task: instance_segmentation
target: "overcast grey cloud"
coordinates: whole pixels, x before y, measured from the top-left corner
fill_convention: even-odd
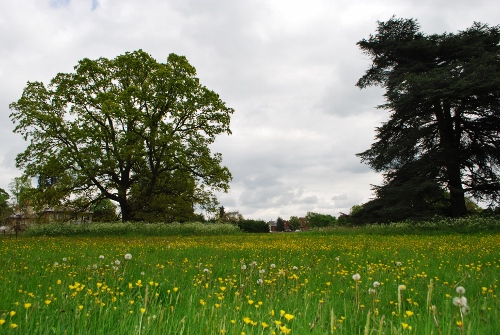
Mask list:
[[[218,94],[235,112],[231,123],[232,135],[219,138],[213,147],[214,151],[222,153],[225,164],[233,174],[230,192],[217,195],[221,203],[229,211],[237,210],[247,218],[275,219],[279,216],[287,219],[292,215],[303,216],[309,211],[335,215],[348,211],[351,206],[367,201],[372,195],[370,185],[380,183],[381,177],[359,162],[355,154],[368,149],[373,140],[375,127],[386,119],[386,112],[374,108],[382,102],[382,92],[378,87],[360,91],[354,85],[370,64],[369,59],[359,51],[355,43],[375,32],[376,20],[384,21],[393,16],[418,19],[424,32],[429,34],[462,31],[477,21],[494,25],[500,24],[500,3],[492,1],[444,0],[395,1],[391,0],[307,0],[248,0],[163,0],[2,0],[0,7],[0,187],[6,189],[13,178],[22,174],[15,167],[15,157],[26,145],[19,134],[14,134],[8,104],[20,98],[27,81],[42,81],[47,84],[58,72],[70,72],[81,58],[112,57],[141,48],[163,63],[170,52],[184,55],[197,70],[200,81]]]

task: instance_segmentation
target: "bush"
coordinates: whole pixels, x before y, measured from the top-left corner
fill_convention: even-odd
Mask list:
[[[111,235],[115,236],[126,235],[160,236],[179,235],[219,235],[236,234],[240,232],[236,226],[229,224],[215,224],[194,222],[186,223],[154,223],[132,222],[127,222],[123,223],[94,223],[78,224],[62,223],[40,224],[31,225],[25,234],[32,236],[68,236],[72,235],[85,236],[102,236]]]
[[[238,221],[238,226],[241,230],[245,232],[258,233],[269,233],[269,227],[267,223],[265,221],[261,220],[256,220],[246,219],[248,220],[243,220],[239,222]]]

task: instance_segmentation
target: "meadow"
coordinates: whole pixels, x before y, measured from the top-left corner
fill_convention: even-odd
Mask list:
[[[312,334],[500,334],[500,308],[497,293],[500,270],[500,235],[497,231],[472,234],[375,234],[334,232],[255,234],[232,233],[220,234],[156,236],[133,235],[111,236],[24,236],[0,239],[0,334]]]

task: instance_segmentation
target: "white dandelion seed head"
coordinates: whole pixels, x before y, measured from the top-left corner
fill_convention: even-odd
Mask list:
[[[144,276],[145,274],[144,270],[142,273],[141,271],[141,275]]]
[[[95,269],[99,268],[98,267],[97,264],[93,264],[92,268],[93,267]]]
[[[265,273],[265,269],[259,269],[259,273],[261,274]]]
[[[402,262],[398,261],[394,264],[396,264],[396,266],[401,266],[402,264]]]
[[[402,284],[398,286],[398,289],[399,291],[406,290],[406,286]]]
[[[257,266],[257,262],[256,261],[252,261],[250,265],[251,266]]]
[[[276,269],[276,266],[273,262],[271,265],[270,263],[270,268],[274,269],[275,267]]]
[[[100,259],[104,259],[105,258],[104,255],[100,255],[99,258]]]
[[[292,269],[293,270],[298,270],[298,267],[297,266],[293,266]]]
[[[114,271],[118,271],[119,267],[118,269],[118,266],[112,266],[112,267]]]
[[[122,263],[118,260],[115,260],[114,263],[115,265],[119,265]]]
[[[54,265],[56,267],[60,264],[58,262],[54,262],[53,266]]]
[[[262,285],[263,283],[263,279],[259,278],[257,281],[257,284]]]
[[[62,259],[63,262],[66,262],[67,260],[66,256],[65,258]]]
[[[369,288],[368,291],[369,294],[372,295],[376,293],[376,290],[372,288]]]
[[[374,288],[375,287],[376,288],[380,286],[380,282],[376,281],[373,283]]]
[[[124,258],[127,260],[128,260],[132,259],[132,255],[130,253],[126,253],[128,254],[125,254]]]
[[[242,270],[246,270],[247,268],[248,267],[244,264],[242,264],[241,267]]]
[[[208,273],[211,271],[207,268],[204,268],[203,271],[204,273]]]
[[[463,296],[459,297],[454,297],[453,300],[453,304],[456,306],[460,307],[467,306],[467,298]]]
[[[338,256],[334,259],[337,261],[341,260],[340,259],[340,257]]]
[[[360,275],[357,273],[353,275],[352,278],[353,280],[358,281],[360,280]]]
[[[459,294],[464,294],[465,292],[465,288],[461,286],[459,286],[456,288],[456,292]]]
[[[464,315],[466,315],[470,313],[470,307],[466,305],[464,306],[463,307],[462,305],[461,310]]]

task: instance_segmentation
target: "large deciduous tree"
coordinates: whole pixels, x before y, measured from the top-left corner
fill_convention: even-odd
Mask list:
[[[358,154],[362,161],[370,165],[374,170],[384,173],[385,183],[378,191],[378,196],[395,189],[404,190],[407,198],[415,190],[414,197],[420,196],[426,192],[422,182],[432,187],[433,181],[449,192],[449,213],[455,217],[467,214],[465,194],[484,201],[498,202],[500,193],[500,180],[499,176],[500,156],[500,26],[493,27],[475,22],[470,28],[460,32],[428,35],[421,32],[418,22],[412,19],[392,18],[385,22],[378,22],[377,33],[357,43],[363,52],[371,57],[372,64],[356,85],[362,88],[377,84],[385,89],[385,104],[378,106],[390,112],[390,119],[376,130],[376,141],[369,150]],[[440,201],[439,197],[430,197],[427,204]],[[423,205],[423,199],[412,204]]]
[[[114,59],[80,60],[73,73],[58,73],[47,86],[40,82],[28,82],[20,99],[10,105],[16,132],[21,133],[29,143],[27,149],[17,156],[16,165],[24,170],[26,176],[39,177],[39,190],[43,199],[51,205],[73,199],[87,199],[89,203],[105,198],[118,202],[123,220],[145,219],[146,214],[167,212],[171,215],[186,208],[192,212],[194,206],[213,208],[216,203],[214,191],[227,191],[231,175],[228,169],[221,165],[221,154],[211,152],[210,146],[218,135],[225,133],[230,134],[230,117],[233,112],[215,93],[200,84],[195,68],[182,56],[170,54],[166,63],[159,63],[148,54],[141,50],[120,55]]]

